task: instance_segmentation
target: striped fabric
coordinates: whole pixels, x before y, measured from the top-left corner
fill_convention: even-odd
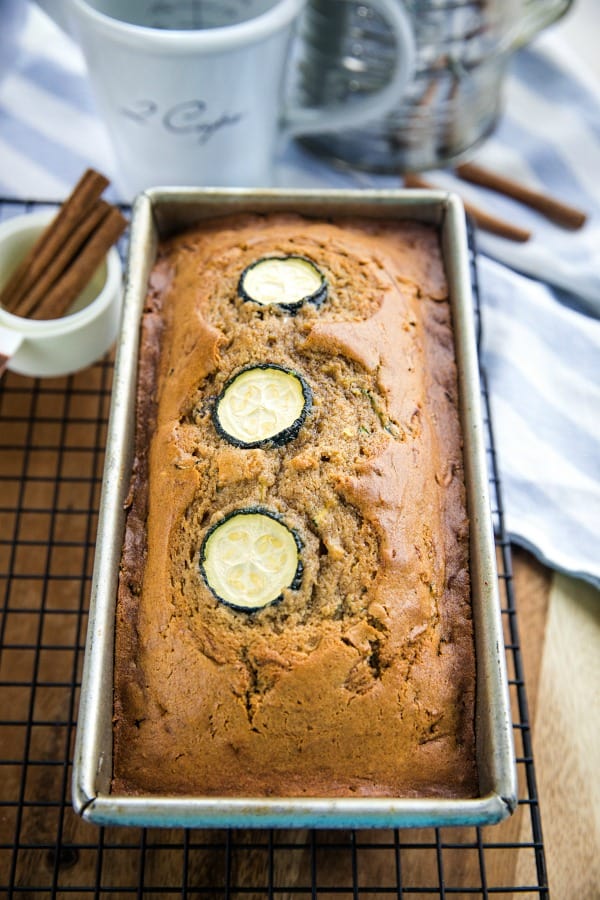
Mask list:
[[[476,160],[553,194],[589,212],[588,222],[580,232],[566,232],[511,200],[457,180],[445,172],[434,173],[437,185],[455,188],[475,203],[534,231],[526,245],[479,233],[483,330],[483,363],[487,369],[507,528],[513,540],[528,547],[549,565],[600,585],[598,535],[600,528],[600,398],[600,93],[597,85],[569,58],[556,32],[549,31],[514,57],[505,91],[505,111],[495,134],[476,154]],[[114,178],[114,158],[102,124],[96,116],[80,53],[36,7],[30,6],[17,40],[11,40],[9,24],[23,15],[24,0],[0,0],[0,64],[11,57],[10,67],[0,72],[0,194],[6,198],[60,200],[87,166],[92,165]],[[338,172],[292,145],[282,148],[275,176],[279,186],[340,187],[398,187],[398,179]]]
[[[494,435],[501,476],[507,529],[515,541],[530,548],[551,566],[600,584],[600,322],[562,303],[543,283],[526,279],[488,257],[481,258],[479,267],[483,302],[483,361],[489,381]]]

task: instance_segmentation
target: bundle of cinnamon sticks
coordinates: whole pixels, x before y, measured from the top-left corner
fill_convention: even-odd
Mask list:
[[[92,169],[87,169],[54,218],[39,236],[0,292],[0,302],[5,309],[16,315],[39,319],[57,318],[65,314],[80,292],[85,288],[110,248],[122,234],[128,223],[118,208],[101,199],[101,195],[109,183],[107,177]]]

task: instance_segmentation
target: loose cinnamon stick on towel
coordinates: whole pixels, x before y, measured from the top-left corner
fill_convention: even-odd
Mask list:
[[[43,299],[32,313],[32,317],[38,319],[53,318],[62,316],[91,278],[108,251],[124,231],[127,221],[118,208],[110,207],[108,212],[84,245],[72,263],[48,291]]]
[[[482,229],[516,242],[526,242],[531,236],[531,232],[513,224],[499,217],[490,214],[478,207],[463,199],[465,210]],[[434,187],[430,182],[418,175],[410,173],[406,175],[404,180],[407,187],[423,188],[427,189]]]
[[[564,228],[572,230],[576,230],[584,225],[587,217],[584,212],[546,194],[533,190],[514,180],[473,163],[466,163],[456,167],[456,173],[463,179],[506,195],[536,210],[549,219]]]
[[[107,177],[92,169],[88,169],[83,175],[50,224],[42,233],[5,285],[0,296],[0,303],[7,309],[12,312],[28,290],[37,280],[63,246],[68,237],[77,225],[88,213],[109,183]]]

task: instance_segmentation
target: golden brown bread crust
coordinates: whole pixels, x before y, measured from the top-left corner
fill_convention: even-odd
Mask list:
[[[352,220],[329,223],[280,214],[223,219],[174,238],[162,247],[151,281],[141,338],[135,466],[130,491],[117,611],[114,725],[114,792],[259,796],[477,796],[474,745],[474,659],[468,566],[468,536],[450,308],[436,232],[429,226]],[[256,504],[277,511],[302,538],[304,575],[299,590],[285,590],[282,601],[253,614],[220,604],[203,583],[197,560],[205,532],[231,510]],[[230,445],[215,432],[210,419],[211,403],[232,374],[251,362],[270,362],[297,369],[313,388],[313,410],[296,438],[281,448],[243,449]],[[306,305],[294,316],[241,301],[236,292],[239,275],[255,258],[295,252],[311,258],[327,276],[330,295],[320,310]]]

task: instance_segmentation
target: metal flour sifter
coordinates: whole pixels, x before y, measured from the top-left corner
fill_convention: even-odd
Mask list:
[[[455,160],[486,137],[492,131],[501,108],[503,79],[511,55],[568,10],[572,0],[397,0],[404,12],[414,41],[415,71],[402,99],[393,112],[367,126],[302,139],[303,144],[318,154],[358,168],[382,172],[412,171],[438,167]],[[350,103],[380,87],[389,77],[397,49],[388,25],[369,3],[344,0],[308,0],[303,23],[304,53],[298,87],[303,104],[310,106],[342,101]]]

